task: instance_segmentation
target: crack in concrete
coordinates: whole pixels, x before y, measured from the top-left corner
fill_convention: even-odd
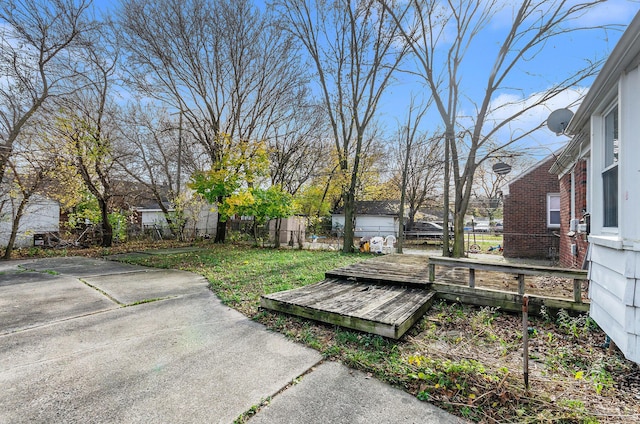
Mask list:
[[[122,302],[121,302],[114,297],[109,294],[105,291],[96,286],[93,285],[89,283],[85,280],[81,278],[77,278],[80,282],[97,291],[106,297],[110,300],[116,303],[120,306],[127,306]]]
[[[277,390],[276,392],[269,396],[260,400],[258,404],[254,405],[246,411],[239,415],[234,422],[245,422],[242,420],[255,416],[276,397],[283,393],[293,386],[299,384],[304,377],[308,375],[325,362],[324,357],[314,364],[302,373],[290,381],[284,386]]]

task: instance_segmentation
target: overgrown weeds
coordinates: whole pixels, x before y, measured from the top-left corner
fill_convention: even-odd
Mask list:
[[[553,322],[546,322],[542,319],[532,319],[535,331],[531,331],[530,390],[525,390],[522,375],[522,348],[521,321],[518,316],[503,313],[495,309],[443,303],[436,303],[430,312],[400,341],[394,341],[378,336],[311,322],[303,319],[266,311],[259,312],[254,318],[276,331],[319,350],[326,358],[339,361],[402,388],[422,400],[430,402],[457,415],[476,422],[561,422],[565,423],[614,422],[630,422],[640,420],[640,403],[633,392],[621,390],[619,383],[627,372],[637,372],[637,368],[620,356],[592,344],[603,336],[599,329],[591,329],[585,339],[575,339],[569,336]]]

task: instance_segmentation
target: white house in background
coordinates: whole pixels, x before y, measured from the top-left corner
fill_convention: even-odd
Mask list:
[[[194,236],[215,235],[217,224],[217,212],[213,206],[205,202],[201,202],[189,207],[185,210],[186,223],[185,224],[185,234]],[[169,233],[168,224],[163,212],[158,203],[151,202],[143,206],[136,207],[135,210],[139,217],[139,222],[143,229],[156,228],[161,229],[165,235]],[[168,212],[174,212],[174,208],[168,205]]]
[[[356,209],[355,237],[368,237],[393,235],[397,237],[400,226],[398,217],[399,205],[399,201],[364,201],[357,202]],[[332,213],[332,231],[340,236],[340,231],[344,229],[345,217],[343,207]]]
[[[573,139],[558,160],[565,166],[578,159],[587,161],[587,209],[591,216],[589,237],[590,249],[589,261],[590,299],[590,315],[617,345],[628,359],[640,363],[640,131],[640,13],[633,20],[623,35],[600,72],[569,125],[566,131]]]
[[[135,211],[139,214],[139,222],[144,228],[156,226],[163,227],[167,225],[167,222],[164,215],[163,211],[157,203],[148,203],[147,205],[135,207]],[[168,212],[174,212],[174,208],[168,205]]]
[[[26,206],[21,219],[15,243],[15,247],[25,247],[34,246],[34,236],[39,234],[58,233],[60,228],[60,206],[58,202],[43,196],[33,195],[30,199]],[[15,209],[12,205],[11,199],[7,201],[2,208],[0,220],[0,246],[6,247],[10,236]],[[16,208],[19,199],[15,199]]]

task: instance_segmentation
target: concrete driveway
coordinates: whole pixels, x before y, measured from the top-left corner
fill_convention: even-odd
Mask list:
[[[74,257],[0,262],[0,423],[229,423],[265,399],[272,401],[250,421],[266,423],[326,423],[381,422],[452,423],[460,420],[407,394],[334,363],[324,363],[319,353],[289,341],[225,306],[209,291],[205,278],[187,272],[152,269],[96,259]]]

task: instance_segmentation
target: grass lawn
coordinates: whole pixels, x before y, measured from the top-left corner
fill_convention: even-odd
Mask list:
[[[158,255],[127,261],[137,264],[156,267],[180,269],[195,272],[204,276],[209,280],[212,289],[226,305],[233,307],[252,318],[258,311],[260,295],[296,288],[320,281],[324,278],[324,273],[328,270],[348,265],[371,257],[358,254],[346,255],[338,252],[255,248],[239,245],[210,245],[206,250],[174,255]]]
[[[478,233],[475,235],[465,233],[464,241],[465,251],[468,250],[470,245],[477,244],[481,250],[479,253],[488,253],[498,255],[502,255],[497,246],[503,246],[503,238],[502,234]],[[439,240],[421,240],[409,239],[404,241],[405,247],[410,249],[415,248],[429,250],[442,250],[442,242]],[[490,251],[491,248],[495,248]]]
[[[600,347],[605,336],[588,317],[571,317],[563,313],[557,317],[544,316],[530,320],[530,390],[525,390],[522,378],[522,333],[520,316],[501,312],[497,309],[439,302],[398,342],[374,335],[352,331],[258,308],[260,295],[302,286],[322,280],[326,271],[369,258],[360,254],[346,255],[336,252],[262,249],[230,245],[213,245],[204,250],[189,253],[151,256],[126,261],[143,265],[186,270],[204,275],[223,302],[273,330],[319,351],[329,360],[337,360],[361,370],[464,418],[479,422],[502,422],[607,423],[640,422],[640,371],[637,365],[625,360],[619,353]]]

